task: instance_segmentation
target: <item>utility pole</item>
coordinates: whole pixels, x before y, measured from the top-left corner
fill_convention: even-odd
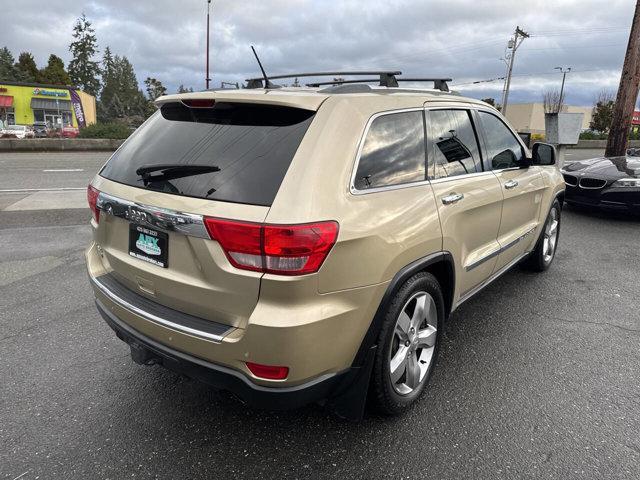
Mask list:
[[[206,73],[205,82],[206,90],[208,90],[210,85],[210,62],[209,58],[210,58],[209,52],[210,34],[210,10],[211,0],[207,0],[207,22],[206,45]]]
[[[613,114],[611,127],[609,132],[605,156],[609,157],[626,155],[629,131],[640,84],[640,0],[637,2],[629,39]]]
[[[513,38],[508,41],[507,50],[511,51],[504,56],[507,61],[507,73],[503,91],[501,112],[505,116],[507,108],[510,85],[514,62],[515,54],[524,39],[531,36],[517,26]]]
[[[562,81],[559,98],[558,105],[558,114],[562,109],[564,98],[564,91],[565,81],[567,73],[571,72],[572,68],[568,67],[566,70],[562,67],[555,67],[554,69],[558,70],[563,74]]]

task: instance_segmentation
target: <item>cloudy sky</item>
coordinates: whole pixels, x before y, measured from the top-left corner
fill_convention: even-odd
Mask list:
[[[532,35],[517,52],[510,101],[541,101],[543,90],[558,87],[562,76],[553,69],[557,66],[573,67],[566,86],[567,102],[576,105],[591,105],[596,94],[603,88],[616,90],[635,4],[635,0],[556,0],[552,1],[474,0],[332,0],[213,0],[211,52],[212,76],[215,87],[222,81],[237,81],[256,74],[257,68],[248,46],[255,45],[269,73],[342,69],[398,69],[412,76],[451,76],[456,89],[470,96],[501,98],[502,80],[477,84],[470,82],[504,77],[506,68],[502,59],[506,44],[517,24]],[[133,63],[140,82],[149,75],[160,79],[172,93],[181,84],[200,89],[204,87],[204,60],[206,0],[94,0],[52,0],[44,1],[23,0],[4,3],[0,20],[0,46],[6,45],[16,55],[25,50],[33,53],[39,65],[43,65],[51,52],[69,62],[68,46],[74,21],[83,11],[94,24],[100,49],[110,45],[112,52],[127,56]]]

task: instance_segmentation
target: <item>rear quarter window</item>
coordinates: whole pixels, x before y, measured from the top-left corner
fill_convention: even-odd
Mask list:
[[[373,120],[365,136],[357,168],[353,182],[353,186],[358,190],[399,185],[426,180],[426,166],[423,111],[408,111],[381,115]]]
[[[271,206],[288,168],[316,112],[301,109],[268,105],[216,102],[213,108],[190,108],[179,102],[166,104],[129,138],[104,167],[100,175],[110,180],[132,186],[177,195],[231,202]],[[220,171],[186,175],[178,178],[174,175],[164,176],[160,173],[154,174],[154,181],[145,181],[135,172],[140,166],[167,165],[217,166]]]

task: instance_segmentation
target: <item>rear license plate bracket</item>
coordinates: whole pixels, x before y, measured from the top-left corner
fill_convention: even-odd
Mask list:
[[[168,268],[168,255],[169,237],[167,233],[156,230],[137,224],[130,224],[129,235],[129,255],[139,259],[163,268]]]

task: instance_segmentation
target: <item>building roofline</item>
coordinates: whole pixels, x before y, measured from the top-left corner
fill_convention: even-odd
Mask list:
[[[0,85],[20,86],[31,87],[55,88],[60,89],[67,89],[82,90],[77,87],[70,85],[64,85],[44,84],[24,82],[6,81],[0,79]]]

